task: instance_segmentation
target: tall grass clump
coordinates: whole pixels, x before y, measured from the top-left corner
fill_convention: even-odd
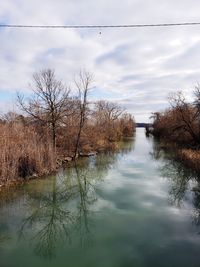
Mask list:
[[[34,130],[34,127],[24,126],[18,123],[14,123],[10,124],[0,124],[0,145],[1,149],[0,158],[0,184],[3,184],[9,181],[16,180],[16,178],[26,178],[32,176],[38,176],[52,172],[55,168],[55,159],[54,150],[51,143],[48,139],[41,136]]]
[[[178,158],[186,165],[190,168],[198,172],[200,172],[200,153],[199,149],[198,151],[190,149],[181,149],[178,153]]]

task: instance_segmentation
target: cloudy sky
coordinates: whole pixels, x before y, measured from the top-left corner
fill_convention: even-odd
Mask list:
[[[16,91],[21,91],[28,95],[30,91],[29,85],[33,72],[46,68],[52,68],[56,70],[57,76],[68,84],[72,82],[74,75],[81,69],[85,68],[94,74],[95,80],[93,92],[90,97],[94,99],[106,99],[118,102],[128,109],[135,117],[137,122],[148,121],[151,112],[164,109],[167,105],[167,98],[170,92],[182,89],[190,98],[195,84],[200,81],[200,26],[189,27],[122,29],[84,29],[80,30],[66,29],[12,29],[4,28],[0,29],[0,112],[13,108]],[[131,24],[191,22],[200,21],[200,4],[199,0],[87,0],[0,0],[0,24],[40,24],[44,25],[53,24],[61,25],[108,24]]]

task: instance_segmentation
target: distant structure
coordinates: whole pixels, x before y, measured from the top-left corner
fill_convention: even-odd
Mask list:
[[[145,128],[145,132],[148,137],[151,133],[152,134],[153,129],[153,125],[150,123],[136,123],[136,127],[139,128]]]
[[[148,123],[136,123],[136,127],[141,128],[152,127],[152,124]]]

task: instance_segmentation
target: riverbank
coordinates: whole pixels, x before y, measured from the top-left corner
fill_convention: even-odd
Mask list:
[[[23,165],[20,164],[23,162],[19,161],[19,166],[15,166],[15,168],[19,170],[19,169],[24,168],[23,172],[24,172],[25,177],[20,176],[12,177],[10,175],[8,179],[0,179],[0,191],[6,189],[4,188],[14,187],[26,183],[35,179],[44,179],[42,178],[47,177],[50,175],[55,174],[62,168],[64,169],[73,167],[76,161],[80,162],[79,161],[84,158],[94,157],[98,155],[98,154],[110,152],[116,152],[120,150],[121,148],[121,143],[125,142],[131,138],[126,137],[121,140],[121,141],[109,143],[100,146],[96,147],[96,150],[90,150],[89,147],[84,147],[86,148],[74,157],[72,153],[64,154],[60,154],[55,158],[55,155],[51,157],[55,159],[52,161],[51,169],[47,169],[46,167],[42,169],[38,169],[39,171],[38,173],[37,171],[37,167],[36,165],[33,169],[31,161],[32,162],[33,162],[31,159],[26,156],[26,160],[23,163]],[[53,155],[53,150],[52,153]]]
[[[156,138],[151,132],[151,135],[159,144],[160,149],[167,151],[165,152],[170,151],[170,154],[173,155],[174,159],[177,160],[185,165],[185,166],[198,173],[200,173],[200,150],[191,149],[176,143],[168,140],[165,138]]]
[[[9,113],[4,115],[3,120],[0,119],[0,145],[1,149],[0,160],[0,185],[14,183],[19,179],[26,180],[47,175],[54,172],[64,164],[72,161],[78,157],[87,157],[95,154],[100,151],[113,150],[117,149],[117,143],[121,141],[124,137],[130,137],[134,135],[135,129],[135,124],[133,116],[123,111],[115,104],[104,101],[101,101],[91,108],[87,107],[87,115],[86,113],[83,124],[80,113],[75,112],[65,115],[65,120],[61,120],[53,129],[49,123],[43,121],[43,119],[30,116],[26,117],[15,113]],[[73,106],[76,105],[71,99]]]
[[[170,107],[161,112],[154,112],[151,118],[153,119],[152,128],[150,129],[146,129],[146,134],[151,134],[157,138],[176,145],[177,149],[177,153],[176,158],[182,162],[187,166],[200,173],[200,88],[198,84],[193,91],[193,100],[189,102],[185,96],[183,92],[179,91],[179,92],[170,96],[169,101]]]
[[[188,167],[192,169],[197,172],[200,172],[200,152],[199,150],[185,149],[179,149],[177,154],[177,158],[182,162]]]

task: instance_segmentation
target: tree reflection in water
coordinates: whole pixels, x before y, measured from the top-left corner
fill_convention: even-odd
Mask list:
[[[30,238],[31,233],[31,241],[37,254],[44,257],[51,258],[55,256],[56,252],[56,247],[61,243],[70,245],[74,240],[72,239],[78,237],[81,246],[86,246],[92,244],[92,218],[91,214],[92,210],[92,206],[97,200],[97,196],[96,191],[97,185],[105,176],[107,172],[114,164],[117,160],[119,154],[110,152],[100,154],[96,157],[86,158],[81,159],[75,162],[73,167],[60,172],[56,177],[52,177],[51,180],[50,187],[45,188],[45,182],[39,191],[35,191],[31,190],[28,194],[28,199],[27,203],[28,207],[28,214],[21,227],[19,234],[19,238]],[[133,142],[131,140],[118,151],[121,153],[128,153],[132,148]]]
[[[54,253],[57,242],[63,241],[70,240],[69,229],[69,225],[74,221],[74,217],[73,213],[69,211],[65,205],[75,194],[73,186],[69,187],[66,191],[61,184],[60,177],[53,177],[51,185],[51,190],[43,194],[39,193],[30,194],[28,203],[30,214],[23,222],[22,226],[20,230],[20,237],[26,237],[26,231],[33,230],[34,232],[34,236],[32,242],[36,242],[35,249],[36,253],[45,257],[52,257]]]
[[[169,200],[171,204],[181,207],[183,201],[187,199],[187,200],[192,199],[193,215],[193,221],[198,227],[200,224],[200,173],[197,173],[190,169],[184,166],[184,164],[176,159],[174,151],[163,147],[162,144],[154,140],[153,145],[153,151],[149,153],[153,158],[157,160],[162,161],[162,165],[159,169],[162,176],[168,178],[170,182],[169,196]]]
[[[4,242],[5,242],[11,238],[6,234],[2,232],[4,231],[0,232],[0,249],[3,248]]]

